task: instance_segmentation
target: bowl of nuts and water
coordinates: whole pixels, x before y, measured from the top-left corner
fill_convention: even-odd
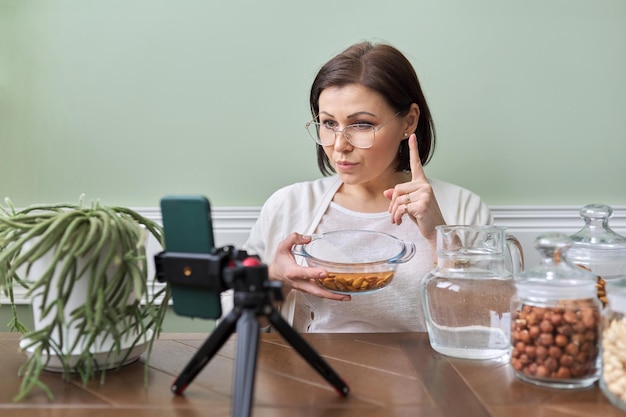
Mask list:
[[[385,288],[392,282],[397,266],[410,260],[415,253],[415,244],[401,240],[392,235],[380,232],[363,230],[343,230],[329,232],[312,236],[311,240],[308,244],[294,246],[292,253],[305,259],[307,266],[323,268],[328,271],[328,277],[319,279],[318,283],[321,287],[337,293],[348,294],[357,294],[368,293]]]

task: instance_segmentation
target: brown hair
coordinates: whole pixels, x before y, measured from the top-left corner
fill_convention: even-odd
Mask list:
[[[436,141],[436,136],[431,114],[414,68],[405,56],[397,49],[389,45],[363,42],[351,46],[327,62],[319,71],[312,85],[310,95],[310,108],[314,118],[319,114],[319,98],[322,91],[329,87],[340,87],[352,84],[360,84],[381,94],[390,106],[401,116],[406,115],[411,105],[416,102],[420,111],[418,122],[415,132],[422,164],[426,165],[432,157]],[[410,170],[408,140],[403,140],[398,150],[398,162],[395,168],[399,171]],[[317,145],[318,167],[323,175],[331,175],[334,170],[321,145]]]

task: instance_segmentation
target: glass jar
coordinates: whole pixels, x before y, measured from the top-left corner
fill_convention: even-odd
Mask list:
[[[506,356],[509,351],[510,319],[510,300],[515,291],[512,274],[505,266],[507,260],[513,259],[517,269],[521,268],[521,247],[515,238],[506,234],[503,228],[492,226],[438,226],[437,231],[437,267],[422,280],[422,293],[424,309],[430,344],[435,351],[453,357],[469,359],[492,359]]]
[[[597,276],[598,296],[606,306],[606,293],[605,282],[619,277],[626,276],[626,238],[613,231],[609,226],[609,219],[614,212],[609,205],[591,204],[580,208],[580,215],[585,223],[584,227],[576,233],[570,236],[572,243],[566,254],[567,258],[574,264],[589,270]]]
[[[600,381],[600,387],[610,402],[626,412],[626,278],[607,281],[608,304],[604,314],[601,348],[602,356],[602,369]]]
[[[516,291],[511,304],[512,317],[510,362],[517,377],[533,384],[557,388],[581,388],[591,386],[599,377],[599,349],[600,345],[601,305],[597,297],[595,275],[570,263],[563,256],[572,241],[564,234],[555,233],[539,236],[534,244],[542,257],[540,264],[514,276]]]

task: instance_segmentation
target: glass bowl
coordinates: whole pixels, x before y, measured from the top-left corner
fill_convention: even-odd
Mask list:
[[[318,283],[321,287],[334,292],[344,294],[367,293],[380,290],[391,283],[398,264],[409,261],[415,253],[415,244],[401,240],[392,235],[380,232],[363,230],[341,230],[314,235],[309,243],[302,245],[295,245],[292,249],[293,254],[304,258],[307,266],[324,268],[328,271],[328,278],[318,279]]]

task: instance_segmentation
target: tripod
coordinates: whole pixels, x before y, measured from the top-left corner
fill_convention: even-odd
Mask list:
[[[254,260],[257,264],[252,266],[236,266],[225,270],[225,281],[234,291],[234,308],[219,324],[188,363],[171,387],[173,392],[180,395],[224,344],[236,329],[237,333],[237,341],[232,417],[249,417],[252,407],[259,337],[259,328],[258,317],[264,316],[286,341],[291,344],[300,355],[344,397],[349,394],[349,388],[346,384],[317,352],[289,325],[272,305],[272,300],[282,300],[281,283],[267,280],[267,267]]]

